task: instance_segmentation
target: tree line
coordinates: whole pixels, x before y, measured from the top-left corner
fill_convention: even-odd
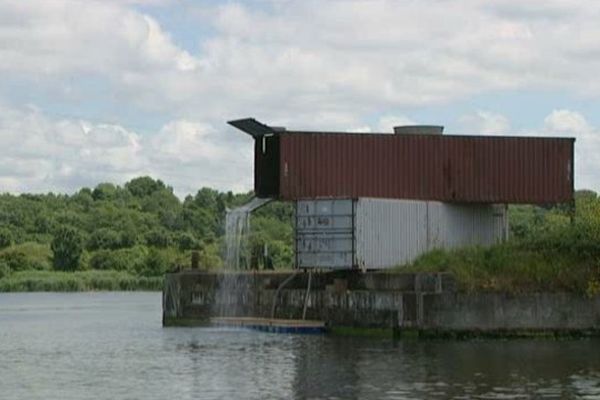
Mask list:
[[[0,278],[14,271],[35,270],[75,271],[88,269],[126,271],[141,276],[160,276],[167,270],[190,264],[191,252],[197,252],[200,266],[215,268],[222,267],[224,248],[224,222],[226,210],[247,202],[252,196],[252,192],[237,194],[202,187],[195,195],[189,195],[182,201],[173,193],[173,189],[161,181],[146,176],[135,178],[121,186],[103,182],[93,188],[83,188],[73,195],[59,194],[0,194]],[[254,246],[267,244],[275,267],[290,267],[292,260],[292,207],[288,204],[275,202],[263,207],[252,217],[253,233],[250,239]]]
[[[138,285],[129,279],[154,279],[175,268],[189,266],[192,254],[202,268],[219,268],[223,266],[225,223],[226,210],[246,203],[253,196],[253,192],[241,193],[223,192],[205,187],[181,200],[173,193],[173,189],[161,181],[147,176],[135,178],[121,186],[103,182],[93,188],[83,188],[73,194],[0,194],[0,279],[30,271],[46,276],[53,271],[88,271],[86,277],[101,279],[101,271],[116,271],[126,287]],[[509,206],[510,241],[490,248],[462,249],[454,251],[435,251],[422,257],[413,264],[412,269],[451,271],[473,288],[493,288],[524,287],[536,289],[551,287],[563,290],[581,290],[600,294],[600,200],[594,191],[584,190],[576,192],[574,204],[539,206]],[[269,252],[269,264],[276,268],[289,268],[293,266],[293,208],[290,203],[272,202],[253,213],[251,219],[252,230],[249,239],[250,254],[266,245]],[[23,282],[29,273],[13,287],[28,287]],[[256,262],[251,255],[250,263]]]

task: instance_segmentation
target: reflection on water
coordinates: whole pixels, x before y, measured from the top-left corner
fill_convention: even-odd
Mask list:
[[[600,398],[600,340],[552,341],[548,340],[432,341],[399,341],[317,336],[296,336],[211,328],[160,328],[160,293],[85,293],[81,294],[0,294],[0,398],[5,399],[219,399],[241,398],[356,399],[477,398],[502,399],[525,398]]]

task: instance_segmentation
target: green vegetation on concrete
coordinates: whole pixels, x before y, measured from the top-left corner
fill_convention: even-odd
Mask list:
[[[408,338],[415,339],[442,339],[459,340],[482,339],[522,339],[567,340],[585,338],[595,338],[600,336],[600,332],[595,329],[514,329],[493,330],[491,331],[485,330],[460,330],[462,331],[450,330],[422,329],[412,329],[408,335],[403,329],[398,331],[396,337],[404,339]]]
[[[381,338],[392,338],[394,335],[394,330],[391,328],[376,328],[362,327],[339,326],[335,326],[327,328],[327,333],[340,336],[353,336],[358,337]]]
[[[468,291],[486,290],[516,292],[537,291],[564,291],[581,293],[591,297],[600,294],[600,200],[593,191],[581,191],[576,194],[576,205],[574,213],[570,207],[560,206],[549,208],[544,208],[529,206],[510,207],[511,237],[507,242],[488,248],[464,248],[450,251],[436,250],[423,255],[411,265],[402,269],[408,271],[445,271],[453,273],[461,289]]]
[[[189,327],[206,326],[210,326],[210,321],[196,318],[191,318],[169,317],[163,317],[163,327]]]

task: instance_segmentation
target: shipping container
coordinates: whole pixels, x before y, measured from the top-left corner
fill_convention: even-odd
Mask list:
[[[296,268],[364,269],[385,269],[410,263],[423,253],[435,249],[447,249],[475,245],[488,246],[499,242],[506,238],[508,230],[506,206],[486,204],[461,205],[429,201],[379,199],[374,198],[330,199],[302,200],[296,202]]]
[[[521,203],[542,204],[570,202],[573,198],[573,138],[473,136],[430,134],[367,134],[287,131],[282,128],[273,128],[250,119],[229,122],[255,138],[255,192],[260,197],[270,197],[291,201],[316,198],[357,198],[361,197],[428,200],[459,203]],[[397,129],[398,132],[420,132],[412,129]]]

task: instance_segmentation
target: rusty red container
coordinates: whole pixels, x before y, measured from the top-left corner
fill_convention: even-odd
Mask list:
[[[573,138],[521,137],[393,134],[361,134],[273,130],[269,133],[253,134],[255,138],[255,191],[259,197],[274,197],[284,200],[323,198],[358,198],[362,197],[431,200],[466,203],[528,203],[537,204],[570,202],[573,198]]]

